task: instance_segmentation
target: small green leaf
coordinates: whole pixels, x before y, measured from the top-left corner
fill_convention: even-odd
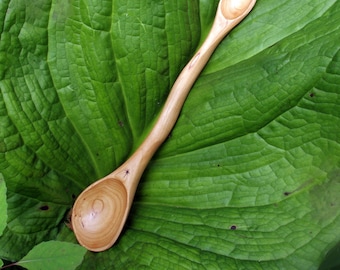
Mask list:
[[[6,192],[6,187],[4,179],[2,174],[0,172],[0,236],[2,235],[4,228],[5,230],[7,219],[7,211]],[[1,261],[0,264],[1,266]]]
[[[54,241],[50,241],[48,242],[44,242],[34,247],[25,257],[16,264],[31,270],[48,269],[52,270],[56,269],[60,270],[75,269],[81,262],[86,251],[86,249],[78,245],[64,242]]]

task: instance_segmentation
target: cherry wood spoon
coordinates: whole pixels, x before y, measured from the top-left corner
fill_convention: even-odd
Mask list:
[[[111,247],[115,242],[119,236],[125,223],[132,204],[138,183],[146,167],[153,155],[166,138],[174,126],[186,98],[192,86],[217,46],[229,31],[235,27],[251,10],[255,4],[256,0],[221,0],[219,3],[216,16],[211,30],[206,39],[202,45],[180,74],[173,86],[167,100],[155,125],[148,136],[131,157],[117,169],[105,177],[93,183],[82,192],[77,199],[72,209],[71,226],[79,243],[89,250],[97,252],[105,250]]]

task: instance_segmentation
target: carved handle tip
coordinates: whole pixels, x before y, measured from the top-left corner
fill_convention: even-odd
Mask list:
[[[234,20],[242,15],[248,10],[250,5],[255,2],[253,1],[255,0],[226,0],[221,2],[221,8],[222,12],[226,19]]]

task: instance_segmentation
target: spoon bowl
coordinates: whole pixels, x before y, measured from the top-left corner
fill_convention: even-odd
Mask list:
[[[118,237],[117,231],[121,231],[124,224],[122,221],[126,219],[128,212],[128,194],[125,186],[121,181],[113,178],[104,178],[90,186],[82,192],[81,197],[75,202],[72,213],[72,227],[80,244],[93,251],[99,251],[111,247]],[[115,238],[111,236],[115,234]]]
[[[150,133],[141,145],[127,161],[109,175],[97,181],[85,189],[79,196],[73,206],[71,220],[74,232],[79,243],[88,249],[96,252],[105,250],[111,247],[120,235],[130,210],[138,183],[146,167],[153,155],[169,134],[176,122],[182,107],[191,88],[217,46],[229,31],[237,25],[251,10],[255,4],[256,0],[221,0],[219,4],[214,22],[211,30],[202,45],[180,74],[173,86],[157,121]]]

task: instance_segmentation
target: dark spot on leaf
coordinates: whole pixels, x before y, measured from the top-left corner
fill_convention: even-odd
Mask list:
[[[296,192],[300,191],[310,185],[313,184],[314,180],[315,179],[310,179],[304,182],[298,187],[291,191],[287,191],[283,193],[284,195],[285,196],[289,196]]]
[[[236,230],[237,228],[237,226],[235,225],[233,225],[229,228],[232,230]]]
[[[275,42],[275,43],[269,46],[269,48],[275,47],[278,43],[279,42]]]
[[[124,123],[120,120],[119,119],[118,123],[120,127],[124,127]]]
[[[308,95],[312,98],[315,97],[315,93],[310,93],[310,95]]]
[[[39,209],[43,211],[45,211],[49,210],[49,206],[47,205],[43,205],[45,206],[41,206]]]

